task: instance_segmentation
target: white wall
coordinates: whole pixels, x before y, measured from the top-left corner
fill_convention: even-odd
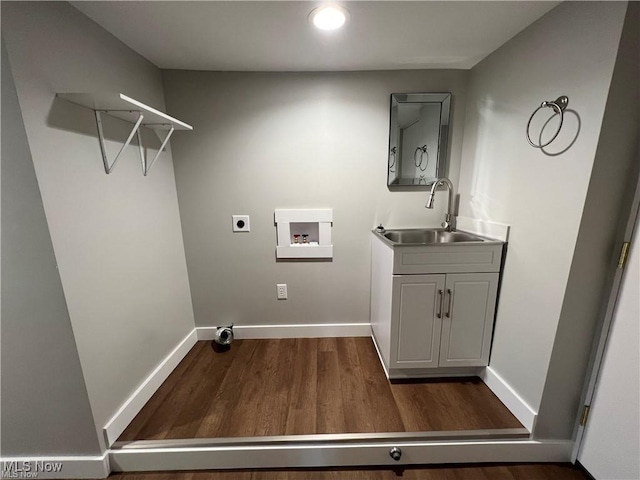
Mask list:
[[[1,457],[39,457],[73,453],[77,455],[96,455],[100,450],[88,397],[53,250],[9,64],[3,42],[2,47],[2,142],[1,161],[2,183],[1,239],[2,319],[1,352],[1,415],[2,433],[0,452]]]
[[[176,139],[172,144],[176,159],[176,177],[195,316],[197,325],[220,325],[232,322],[242,325],[369,322],[370,231],[378,222],[390,227],[439,226],[444,217],[447,193],[437,195],[435,210],[425,210],[427,192],[389,192],[386,183],[390,93],[411,92],[453,92],[450,176],[457,185],[468,72],[455,70],[322,73],[231,73],[163,71],[168,110],[189,119],[194,125],[194,134]],[[334,208],[333,232],[334,257],[332,262],[275,262],[274,208]],[[232,234],[231,214],[251,214],[251,234]],[[288,301],[276,301],[276,283],[288,283]]]
[[[130,147],[112,175],[106,175],[103,170],[93,112],[55,98],[55,92],[119,91],[164,111],[164,100],[160,71],[68,4],[61,2],[2,2],[2,32],[6,42],[39,186],[96,425],[101,428],[138,385],[193,327],[193,321],[171,155],[162,155],[147,178],[142,176],[136,146]],[[112,123],[107,124],[111,154],[126,136],[126,128]]]
[[[471,70],[460,181],[460,214],[512,225],[505,265],[490,366],[536,411],[540,405],[564,298],[593,165],[626,8],[626,3],[608,2],[576,2],[562,4],[521,33]],[[571,148],[560,156],[549,156],[529,146],[525,138],[525,126],[530,115],[542,101],[554,99],[560,95],[567,95],[570,100],[569,108],[581,118],[580,134]],[[577,131],[576,116],[568,112],[562,134],[548,151],[557,152],[568,145]]]

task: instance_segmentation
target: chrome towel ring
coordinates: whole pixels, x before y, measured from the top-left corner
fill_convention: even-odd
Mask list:
[[[526,131],[526,136],[529,144],[535,148],[543,148],[551,144],[556,139],[560,132],[563,124],[564,111],[568,104],[569,100],[567,96],[560,96],[554,101],[543,101],[541,105],[532,113],[527,124]],[[560,115],[560,121],[555,133],[549,141],[543,144],[536,144],[531,140],[530,129],[531,122],[536,113],[546,107],[552,108],[557,115]]]
[[[428,151],[428,147],[425,143],[425,145],[417,147],[414,152],[414,165],[422,171],[424,171],[427,169],[430,159]],[[425,154],[427,161],[423,169],[422,167],[423,163]],[[420,151],[419,162],[417,155]]]
[[[389,166],[388,168],[390,173],[395,173],[395,169],[394,169],[396,162],[397,147],[395,146],[390,149],[390,155]]]

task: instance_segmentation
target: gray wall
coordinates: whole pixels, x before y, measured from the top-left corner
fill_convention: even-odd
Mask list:
[[[11,72],[3,41],[2,58],[1,220],[1,298],[2,333],[1,338],[1,457],[38,456],[62,454],[97,454],[100,450],[62,287],[56,266],[56,262]]]
[[[388,227],[439,226],[446,206],[446,193],[437,196],[435,210],[425,210],[427,192],[388,192],[386,178],[389,123],[389,97],[392,92],[453,92],[451,178],[457,184],[468,72],[459,70],[406,71],[323,73],[231,73],[163,71],[168,110],[193,122],[194,133],[174,140],[176,178],[196,324],[203,326],[233,323],[241,325],[369,322],[370,257],[370,231],[379,221]],[[273,214],[275,208],[334,208],[333,237],[334,255],[333,262],[275,262],[276,233]],[[231,214],[251,214],[251,233],[232,234]],[[276,300],[276,283],[288,283],[288,301]]]
[[[136,145],[130,146],[112,175],[104,174],[92,111],[55,98],[55,92],[121,92],[164,111],[161,71],[65,2],[2,2],[2,29],[12,67],[36,174],[96,425],[101,428],[142,381],[194,326],[171,155],[162,155],[147,177],[142,176]],[[107,121],[108,148],[113,156],[132,126]]]
[[[512,226],[503,280],[490,365],[536,412],[540,404],[562,310],[591,176],[626,7],[626,3],[608,2],[568,2],[562,4],[525,30],[471,70],[460,181],[461,215],[501,222]],[[551,156],[529,146],[524,135],[528,117],[543,100],[552,100],[566,94],[570,99],[569,108],[579,114],[581,125],[579,136],[570,149],[561,155]],[[577,116],[568,112],[561,135],[547,151],[555,154],[569,145],[577,132]],[[593,292],[588,287],[583,293]]]
[[[631,2],[628,9],[616,62],[586,201],[554,345],[536,427],[536,435],[541,438],[569,438],[573,431],[596,324],[601,319],[607,304],[629,214],[630,197],[636,188],[639,168],[637,152],[640,132],[640,4]]]

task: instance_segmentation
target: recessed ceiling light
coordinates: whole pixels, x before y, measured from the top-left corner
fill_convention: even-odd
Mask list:
[[[321,30],[335,30],[341,28],[346,22],[349,16],[348,11],[343,7],[336,5],[329,5],[320,7],[313,10],[310,15],[311,23],[317,28]]]

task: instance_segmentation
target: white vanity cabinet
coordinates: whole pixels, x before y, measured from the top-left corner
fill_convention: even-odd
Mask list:
[[[393,275],[391,337],[398,340],[391,343],[389,368],[475,367],[487,365],[497,295],[498,273],[472,273],[468,274],[414,275]]]
[[[391,330],[391,345],[388,366],[392,368],[425,368],[438,367],[442,324],[441,320],[442,298],[442,293],[445,287],[445,275],[399,275],[393,277],[392,297]]]
[[[503,244],[497,241],[487,244],[416,246],[391,246],[374,234],[372,250],[371,321],[374,341],[389,378],[434,377],[477,374],[488,363],[496,305]],[[410,271],[423,273],[396,273],[406,271],[406,258],[410,258]]]

